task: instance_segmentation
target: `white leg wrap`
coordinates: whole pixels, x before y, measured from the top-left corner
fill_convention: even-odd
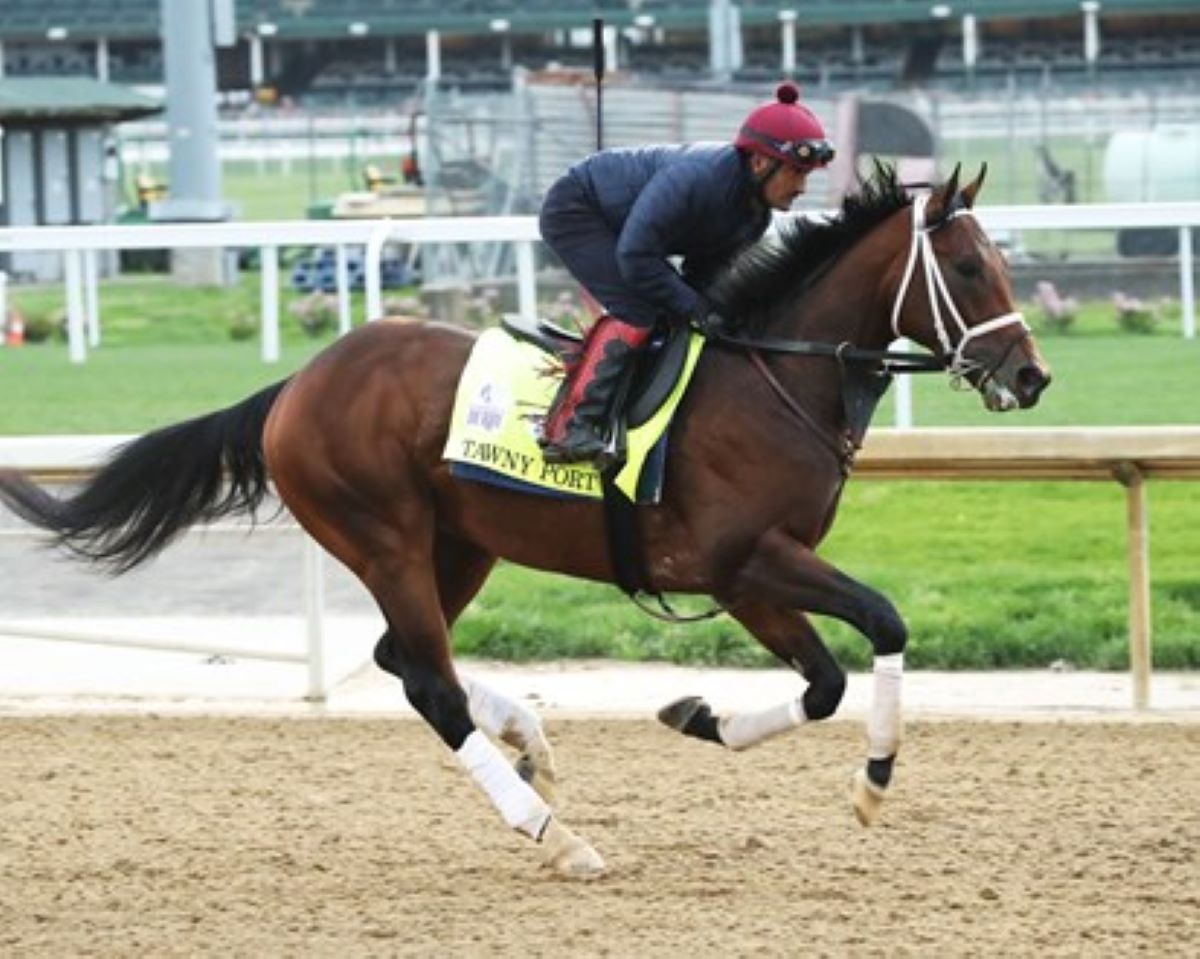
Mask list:
[[[801,699],[795,698],[784,703],[758,712],[733,714],[719,720],[719,733],[724,745],[733,750],[742,750],[797,727],[806,720]]]
[[[543,739],[540,720],[533,711],[476,680],[464,676],[459,679],[467,694],[469,712],[476,725],[489,735],[519,749],[525,749],[539,744]]]
[[[550,809],[542,799],[514,770],[497,747],[480,730],[475,730],[467,738],[456,754],[459,760],[482,790],[486,793],[509,826],[538,840],[550,817]]]
[[[901,730],[901,691],[903,672],[903,653],[874,657],[874,689],[867,730],[869,759],[886,759],[895,755],[899,746]]]

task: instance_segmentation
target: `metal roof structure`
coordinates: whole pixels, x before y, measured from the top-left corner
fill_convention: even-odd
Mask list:
[[[0,78],[0,122],[19,120],[58,121],[66,120],[81,121],[117,122],[139,118],[160,112],[165,106],[159,100],[142,94],[128,87],[85,77],[21,77],[17,78]]]

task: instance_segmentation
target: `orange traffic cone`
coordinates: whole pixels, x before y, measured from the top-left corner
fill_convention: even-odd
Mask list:
[[[23,318],[20,313],[14,311],[9,311],[8,321],[6,326],[5,339],[6,345],[14,347],[23,345],[25,341],[25,326]]]

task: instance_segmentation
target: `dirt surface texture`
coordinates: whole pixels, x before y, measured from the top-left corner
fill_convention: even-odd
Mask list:
[[[534,844],[506,829],[442,744],[415,719],[370,717],[175,716],[174,714],[0,717],[0,956],[547,956],[1200,956],[1200,725],[1176,721],[1112,722],[922,720],[909,723],[896,778],[879,827],[860,828],[848,807],[847,779],[864,751],[861,722],[836,721],[808,727],[738,755],[682,737],[651,721],[552,718],[546,726],[560,766],[559,814],[607,857],[609,874],[587,885],[563,880],[540,867]]]

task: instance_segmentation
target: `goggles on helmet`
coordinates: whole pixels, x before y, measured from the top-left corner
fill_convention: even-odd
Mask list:
[[[801,166],[823,166],[833,161],[836,155],[836,149],[828,139],[805,139],[794,141],[778,140],[745,126],[740,131],[742,136],[766,147],[773,152],[786,158],[791,162]]]

